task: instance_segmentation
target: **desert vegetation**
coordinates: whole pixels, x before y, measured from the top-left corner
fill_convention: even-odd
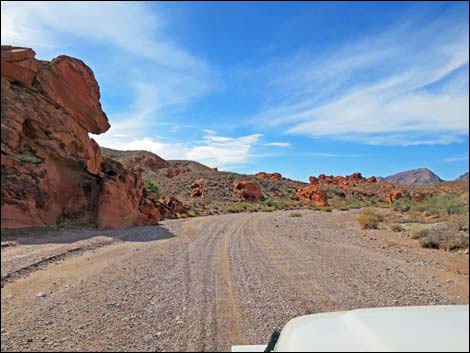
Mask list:
[[[411,199],[403,199],[395,201],[390,208],[391,213],[387,213],[386,221],[391,231],[408,237],[417,241],[422,248],[439,249],[449,251],[469,249],[469,227],[468,194],[465,190],[459,194],[455,192],[443,193],[435,195],[429,195],[423,200],[419,202]],[[367,209],[362,212],[358,218],[359,223],[363,229],[376,229],[381,221],[376,216],[377,213]]]

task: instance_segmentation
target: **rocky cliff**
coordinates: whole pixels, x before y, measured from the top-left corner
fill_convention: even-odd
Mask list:
[[[152,211],[149,216],[138,208],[144,204],[142,180],[139,175],[124,169],[120,163],[104,162],[100,149],[96,142],[89,137],[89,133],[99,134],[108,130],[110,126],[107,118],[101,107],[99,87],[91,69],[78,59],[62,55],[49,62],[35,59],[35,53],[32,49],[6,46],[1,47],[1,102],[2,106],[1,123],[1,227],[23,227],[53,224],[63,220],[71,220],[93,223],[102,228],[124,227],[144,223],[155,223],[160,216]]]

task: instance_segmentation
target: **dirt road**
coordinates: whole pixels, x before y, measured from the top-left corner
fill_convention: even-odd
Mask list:
[[[468,255],[417,248],[406,238],[384,230],[359,231],[356,220],[358,211],[315,212],[301,211],[302,217],[290,217],[290,211],[213,216],[167,221],[157,227],[139,227],[123,231],[85,231],[33,239],[18,239],[18,245],[2,248],[1,333],[1,351],[28,350],[73,350],[204,351],[227,350],[233,344],[265,344],[276,325],[282,327],[288,320],[298,315],[355,308],[409,305],[468,303]],[[45,293],[46,297],[38,298],[37,293]]]

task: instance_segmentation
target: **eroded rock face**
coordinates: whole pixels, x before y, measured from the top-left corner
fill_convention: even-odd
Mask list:
[[[204,197],[207,191],[206,182],[206,180],[202,178],[194,181],[191,185],[191,190],[190,197],[193,198],[200,197]]]
[[[327,199],[327,193],[323,190],[318,188],[314,185],[309,185],[303,188],[295,188],[294,190],[299,199],[316,206],[329,206]]]
[[[399,191],[394,191],[389,194],[387,198],[388,203],[391,204],[395,201],[406,198],[408,196],[404,193]]]
[[[341,176],[337,176],[321,174],[317,177],[312,176],[308,179],[311,185],[333,185],[338,186],[343,188],[352,187],[356,186],[357,184],[366,183],[376,183],[377,181],[376,177],[364,178],[362,174],[357,172],[345,177]]]
[[[274,173],[258,172],[260,173],[256,173],[255,176],[263,179],[278,180],[282,180],[284,179],[280,173]]]
[[[185,215],[190,209],[190,208],[174,197],[170,195],[166,195],[159,198],[158,200],[159,204],[158,206],[163,217],[168,218],[176,218],[180,215]]]
[[[141,169],[145,170],[150,169],[148,170],[156,171],[160,169],[168,166],[168,162],[161,158],[157,156],[152,156],[154,157],[142,155],[141,156],[135,155],[130,158],[125,164],[126,168],[137,171],[141,168]]]
[[[255,201],[260,200],[262,196],[260,187],[257,183],[252,181],[246,180],[238,180],[233,183],[233,189],[234,193],[238,195],[241,199],[249,201]]]
[[[138,209],[142,198],[142,186],[138,176],[125,170],[120,166],[104,163],[99,146],[87,134],[104,132],[110,127],[99,101],[99,88],[91,70],[82,61],[63,55],[49,62],[36,60],[34,50],[2,45],[1,56],[2,77],[1,82],[1,101],[2,105],[1,128],[1,165],[2,171],[1,186],[1,215],[2,227],[21,227],[53,224],[63,219],[70,219],[97,224],[101,227],[125,227],[141,222],[143,215]]]
[[[160,215],[157,208],[151,206],[151,201],[143,197],[143,188],[141,176],[126,169],[118,162],[109,159],[105,159],[102,165],[103,174],[102,181],[102,189],[99,196],[97,212],[97,227],[102,229],[109,228],[123,228],[135,225],[150,223],[156,224],[160,218]]]

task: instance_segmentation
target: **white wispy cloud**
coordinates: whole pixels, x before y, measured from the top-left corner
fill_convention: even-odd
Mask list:
[[[286,58],[278,59],[265,67],[250,72],[250,77],[256,77],[260,83],[260,74],[269,85],[269,104],[253,118],[253,124],[265,123],[274,127],[281,127],[289,133],[315,137],[332,138],[369,144],[382,145],[446,144],[458,141],[468,133],[469,105],[468,78],[469,48],[468,27],[451,19],[436,21],[419,29],[411,20],[401,26],[380,34],[370,35],[331,51],[317,55],[303,51]]]
[[[227,169],[245,164],[254,158],[260,157],[255,152],[256,148],[263,145],[260,141],[262,134],[253,134],[236,137],[221,136],[212,130],[204,130],[201,140],[190,142],[167,142],[160,138],[156,137],[151,137],[135,138],[130,140],[117,137],[116,134],[111,134],[93,135],[92,137],[102,146],[120,150],[143,150],[150,151],[159,155],[165,159],[175,159],[194,160],[209,166]]]
[[[119,93],[119,100],[133,100],[133,104],[126,109],[120,108],[118,112],[107,112],[115,132],[119,133],[129,129],[148,128],[149,124],[157,119],[163,120],[174,110],[180,111],[188,105],[210,92],[217,84],[216,73],[205,60],[198,57],[179,45],[172,33],[172,28],[177,25],[176,19],[164,12],[163,8],[156,3],[151,4],[143,2],[46,2],[2,2],[1,21],[1,44],[7,44],[31,47],[41,54],[39,58],[50,58],[58,54],[79,52],[90,58],[79,57],[89,64],[92,59],[99,68],[96,73],[100,85],[104,84],[108,88],[107,95]],[[87,50],[80,50],[81,46]]]
[[[468,151],[467,153],[460,155],[458,155],[446,158],[445,160],[444,158],[444,162],[457,162],[462,161],[469,160],[469,156]]]
[[[285,148],[291,147],[291,144],[286,142],[271,142],[269,143],[265,143],[264,146],[269,146]]]

